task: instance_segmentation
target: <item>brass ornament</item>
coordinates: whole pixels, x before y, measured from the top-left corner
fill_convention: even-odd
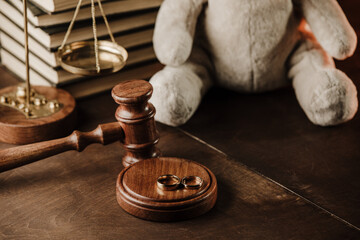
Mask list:
[[[39,118],[43,117],[50,116],[55,113],[62,109],[63,105],[56,100],[49,100],[44,96],[38,93],[33,89],[30,90],[29,99],[29,104],[27,104],[27,93],[25,85],[19,85],[15,91],[10,92],[0,95],[0,104],[15,109],[24,114],[26,118],[31,119]]]

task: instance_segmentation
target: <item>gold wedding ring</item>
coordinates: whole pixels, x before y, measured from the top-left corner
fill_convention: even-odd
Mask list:
[[[161,175],[157,180],[157,185],[159,189],[167,191],[174,190],[178,188],[180,184],[180,178],[175,175],[167,174],[165,175]]]
[[[187,176],[183,178],[182,178],[181,182],[184,187],[188,189],[197,189],[201,187],[203,183],[203,179],[197,176]]]

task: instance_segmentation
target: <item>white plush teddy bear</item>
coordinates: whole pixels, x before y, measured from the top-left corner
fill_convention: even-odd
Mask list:
[[[241,92],[261,92],[275,89],[292,82],[298,101],[308,117],[315,124],[325,126],[338,124],[347,121],[355,115],[358,105],[356,88],[351,80],[340,70],[336,69],[332,58],[344,59],[352,55],[356,47],[357,37],[337,2],[333,0],[165,0],[162,5],[158,14],[153,38],[155,51],[158,58],[166,67],[152,77],[151,82],[154,88],[154,93],[151,100],[157,109],[157,120],[169,125],[175,126],[185,123],[195,112],[204,94],[214,83]]]

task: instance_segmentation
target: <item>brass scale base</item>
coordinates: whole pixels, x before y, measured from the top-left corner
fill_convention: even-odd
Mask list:
[[[25,101],[25,87],[21,86],[8,87],[0,90],[0,141],[13,144],[26,144],[62,137],[70,133],[74,128],[76,123],[75,102],[74,98],[67,92],[63,90],[51,87],[39,86],[33,86],[31,91],[30,108],[27,107]]]

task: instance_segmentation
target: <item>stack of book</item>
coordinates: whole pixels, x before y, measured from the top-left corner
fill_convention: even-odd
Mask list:
[[[28,18],[30,79],[32,85],[46,85],[64,88],[78,98],[86,96],[110,89],[120,81],[134,78],[141,79],[149,78],[162,67],[156,60],[152,45],[153,29],[158,9],[163,0],[102,0],[102,5],[117,43],[128,50],[129,56],[126,67],[117,73],[105,76],[90,78],[72,74],[67,72],[60,67],[55,53],[63,40],[77,5],[78,0],[28,0]],[[1,63],[9,70],[22,79],[25,79],[25,59],[23,23],[23,0],[0,0],[0,19]],[[68,39],[68,43],[76,41],[93,40],[90,0],[83,0],[75,25]],[[95,4],[96,8],[97,35],[99,39],[110,39],[97,4]]]

